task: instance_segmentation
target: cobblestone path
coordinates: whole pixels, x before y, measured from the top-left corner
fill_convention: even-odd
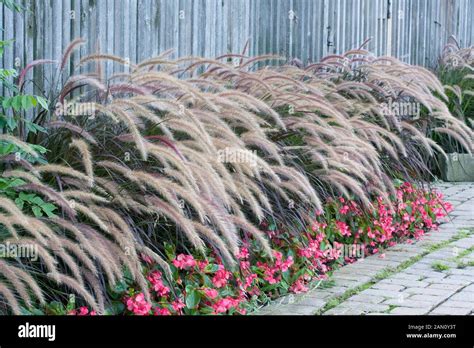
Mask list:
[[[474,314],[474,183],[443,183],[435,186],[445,194],[445,199],[453,204],[454,210],[447,221],[440,226],[438,231],[433,231],[427,234],[418,242],[411,244],[402,244],[386,249],[384,259],[377,255],[370,256],[335,271],[329,282],[325,283],[315,284],[315,288],[303,295],[290,295],[282,298],[256,312],[257,315],[311,315],[315,314],[330,315],[408,315],[433,314],[470,315]]]

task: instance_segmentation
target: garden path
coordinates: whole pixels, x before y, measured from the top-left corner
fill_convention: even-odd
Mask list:
[[[289,295],[282,298],[256,312],[257,315],[311,315],[315,314],[330,315],[381,315],[455,314],[462,315],[474,314],[474,183],[442,183],[435,186],[444,193],[445,199],[455,206],[446,222],[441,225],[438,231],[429,232],[420,240],[412,244],[402,244],[386,249],[384,256],[372,255],[335,271],[329,281],[316,284],[309,292],[299,295]]]

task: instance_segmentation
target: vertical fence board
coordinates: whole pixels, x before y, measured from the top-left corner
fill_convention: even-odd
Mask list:
[[[23,13],[14,13],[2,4],[0,8],[0,40],[16,39],[11,47],[6,49],[2,61],[4,67],[9,68],[15,67],[15,57],[21,68],[34,59],[60,59],[62,53],[72,39],[82,37],[88,41],[72,58],[70,65],[66,67],[65,77],[73,67],[77,67],[80,57],[98,51],[127,58],[133,63],[158,54],[170,48],[174,49],[174,57],[195,55],[213,57],[228,53],[240,53],[249,38],[248,54],[253,55],[269,53],[299,59],[305,63],[318,61],[324,55],[343,52],[361,45],[364,40],[372,38],[366,48],[378,55],[386,55],[389,30],[387,22],[389,0],[17,0],[29,10]],[[474,25],[474,0],[390,0],[392,28],[391,41],[391,54],[406,62],[432,67],[436,65],[438,57],[450,36],[454,35],[462,47],[473,45]],[[28,73],[27,79],[39,82],[52,80],[53,68],[45,66]],[[122,71],[118,64],[110,62],[103,64],[108,73]],[[33,93],[41,92],[31,84],[27,88]]]

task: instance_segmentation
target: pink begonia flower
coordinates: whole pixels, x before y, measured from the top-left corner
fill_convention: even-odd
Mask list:
[[[164,284],[162,280],[161,279],[161,274],[159,271],[155,271],[151,273],[150,273],[147,278],[150,282],[152,285],[155,292],[160,296],[165,296],[170,293],[170,289],[166,286]]]
[[[402,202],[401,201],[398,205],[398,209],[399,211],[403,210],[407,208],[407,204]]]
[[[221,299],[211,306],[214,310],[214,314],[224,313],[228,311],[229,309],[237,307],[239,305],[240,301],[239,299],[234,299],[230,297],[226,297],[226,298]]]
[[[245,289],[249,288],[252,284],[254,280],[258,278],[257,274],[251,274],[245,278],[245,283],[243,285],[244,289]]]
[[[273,250],[273,254],[277,261],[281,261],[283,257],[283,254],[280,252],[276,250]]]
[[[247,248],[243,247],[239,250],[239,251],[237,255],[236,255],[238,259],[245,260],[247,260],[249,256],[249,252]]]
[[[154,315],[157,316],[167,316],[171,315],[170,309],[164,308],[155,307],[154,310]]]
[[[276,260],[275,263],[275,267],[271,269],[274,272],[278,270],[284,272],[288,270],[293,264],[293,257],[289,256],[286,261],[283,261],[283,255],[281,252],[274,250],[273,253]]]
[[[137,315],[148,315],[150,310],[152,306],[145,300],[144,295],[143,293],[140,293],[136,295],[128,298],[126,302],[127,308],[130,311]]]
[[[435,207],[433,209],[433,213],[434,213],[437,219],[442,218],[446,215],[446,213],[444,209],[443,208],[439,208]]]
[[[264,271],[264,280],[265,280],[270,284],[275,284],[279,282],[281,278],[280,276],[279,276],[275,278],[275,273],[279,270],[278,267],[272,267],[267,264],[268,263],[257,262],[257,266]]]
[[[294,263],[293,258],[292,256],[288,256],[287,260],[282,263],[280,268],[282,272],[286,272]]]
[[[299,278],[290,288],[289,290],[295,294],[307,292],[309,289],[305,286],[303,281],[302,278]]]
[[[87,307],[83,306],[84,307],[80,307],[79,310],[72,310],[68,312],[67,311],[67,315],[72,315],[85,316],[87,315],[94,316],[98,314],[94,311],[90,311],[89,313],[89,309]]]
[[[204,269],[209,265],[209,261],[207,260],[203,260],[205,261],[197,261],[197,263],[198,267],[201,272],[204,272]]]
[[[347,214],[348,210],[349,212],[349,207],[348,205],[344,205],[343,207],[339,209],[339,213],[344,215]]]
[[[240,261],[239,265],[240,265],[241,270],[246,271],[250,269],[250,262],[248,261]]]
[[[247,312],[245,308],[237,308],[237,312],[243,315],[245,315]]]
[[[193,267],[196,265],[196,261],[193,257],[192,255],[179,254],[173,262],[174,266],[175,266],[180,269],[185,269]]]
[[[312,251],[308,248],[299,248],[297,252],[300,257],[309,258],[312,256]]]
[[[443,207],[448,213],[452,211],[453,209],[453,208],[452,204],[448,202],[444,202],[443,205]]]
[[[86,307],[84,306],[79,308],[79,313],[77,315],[81,316],[85,316],[85,315],[89,314],[89,309]]]
[[[341,232],[342,236],[350,236],[351,234],[350,229],[349,231],[349,226],[345,223],[340,221],[336,221],[336,225],[339,231]]]
[[[165,286],[161,280],[160,280],[153,284],[153,287],[157,294],[162,297],[165,296],[170,293],[170,291],[169,287]]]
[[[178,299],[178,300],[172,302],[172,306],[173,308],[176,312],[181,314],[182,313],[182,309],[185,308],[185,305],[182,299]]]
[[[218,295],[218,291],[216,289],[206,288],[204,290],[205,295],[209,298],[211,299],[215,299]]]
[[[232,274],[228,271],[224,269],[223,265],[219,265],[219,269],[216,273],[212,279],[212,282],[216,288],[220,288],[226,285],[231,275]]]

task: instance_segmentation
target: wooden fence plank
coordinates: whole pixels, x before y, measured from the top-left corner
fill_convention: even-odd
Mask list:
[[[455,35],[462,46],[473,45],[474,25],[474,0],[22,0],[18,0],[31,10],[27,13],[16,14],[1,4],[0,9],[0,26],[5,30],[0,33],[0,38],[16,40],[11,49],[7,49],[1,61],[4,67],[15,67],[15,57],[21,66],[34,59],[43,58],[58,59],[71,40],[80,36],[88,41],[73,58],[66,72],[78,64],[80,57],[95,52],[99,46],[102,52],[123,56],[133,63],[172,48],[176,49],[174,57],[194,55],[210,57],[232,52],[240,53],[249,38],[248,55],[272,53],[292,58],[297,58],[306,63],[316,61],[326,54],[339,53],[358,46],[366,39],[373,37],[367,48],[378,55],[386,54],[388,39],[387,14],[390,1],[392,20],[391,54],[406,62],[434,66],[450,35]],[[27,75],[37,81],[51,81],[53,69],[47,66]],[[117,64],[109,62],[105,65],[108,73],[121,70]]]

